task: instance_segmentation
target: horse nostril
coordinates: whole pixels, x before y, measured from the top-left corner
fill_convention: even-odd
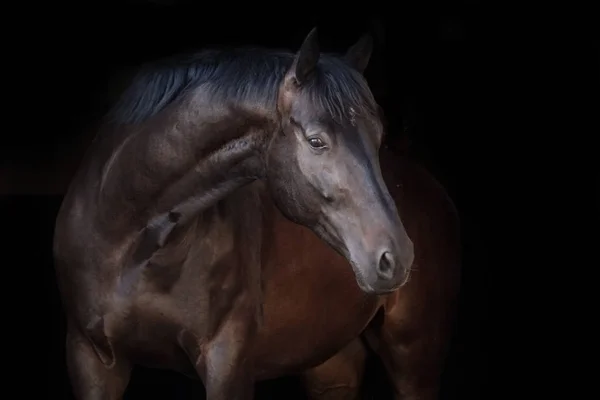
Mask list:
[[[393,256],[391,252],[385,250],[381,256],[379,262],[378,269],[378,273],[382,278],[387,279],[391,279],[393,275],[395,265],[395,261]]]

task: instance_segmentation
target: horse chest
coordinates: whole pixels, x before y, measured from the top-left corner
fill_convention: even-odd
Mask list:
[[[258,334],[256,362],[260,379],[268,379],[287,373],[295,373],[322,363],[359,335],[375,314],[381,303],[378,297],[366,297],[357,292],[355,297],[350,293],[331,293],[328,297],[306,287],[307,296],[291,296],[289,303],[285,297],[277,295],[279,302],[270,301],[270,295],[276,295],[269,292],[269,285],[267,284],[264,325]],[[309,300],[319,298],[319,304]]]

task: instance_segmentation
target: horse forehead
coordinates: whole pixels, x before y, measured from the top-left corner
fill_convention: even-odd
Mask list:
[[[338,136],[354,155],[362,159],[370,159],[376,155],[377,140],[376,127],[372,124],[373,120],[355,117],[355,119],[350,119],[346,120],[339,131]]]

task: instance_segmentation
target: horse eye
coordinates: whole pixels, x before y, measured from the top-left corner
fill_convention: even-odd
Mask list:
[[[325,143],[319,138],[317,137],[313,137],[308,140],[311,147],[319,149],[325,147]]]

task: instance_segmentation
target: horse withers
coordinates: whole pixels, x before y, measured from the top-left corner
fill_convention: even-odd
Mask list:
[[[254,378],[253,346],[261,317],[262,293],[262,205],[255,180],[264,180],[271,199],[286,218],[309,228],[349,261],[358,286],[368,294],[387,294],[407,282],[414,255],[413,245],[402,224],[395,205],[382,179],[377,152],[384,134],[377,106],[361,72],[370,56],[370,40],[360,40],[344,58],[319,53],[315,29],[307,37],[296,55],[256,49],[204,52],[170,63],[153,66],[139,74],[98,132],[68,190],[57,218],[54,243],[55,266],[67,320],[67,363],[76,398],[118,398],[123,394],[133,364],[173,369],[202,378],[209,400],[251,397]]]

